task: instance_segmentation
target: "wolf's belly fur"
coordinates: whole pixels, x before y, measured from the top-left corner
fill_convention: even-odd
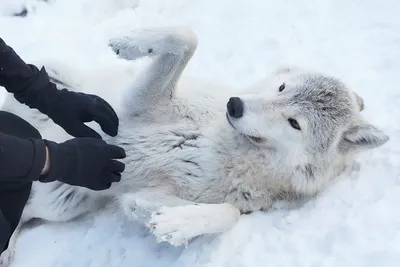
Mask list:
[[[131,192],[144,188],[164,186],[170,190],[174,190],[181,197],[188,200],[195,200],[201,198],[201,194],[208,189],[223,171],[220,164],[214,154],[213,149],[217,141],[212,139],[200,126],[194,124],[182,123],[170,123],[160,124],[150,123],[146,125],[129,122],[132,127],[126,128],[121,128],[120,132],[116,138],[109,139],[108,142],[124,147],[127,156],[124,160],[126,166],[121,183],[115,184],[113,188],[119,192]],[[208,199],[208,201],[214,201],[215,199]]]

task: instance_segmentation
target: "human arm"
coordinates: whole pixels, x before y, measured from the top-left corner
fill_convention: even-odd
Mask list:
[[[122,147],[111,145],[100,139],[94,138],[73,138],[62,143],[58,143],[48,140],[44,140],[47,150],[47,156],[38,181],[45,182],[51,182],[57,180],[72,185],[85,187],[94,190],[102,190],[110,188],[113,182],[119,182],[121,178],[121,174],[125,169],[125,164],[118,160],[126,157],[125,151]]]
[[[75,137],[92,137],[101,138],[99,134],[84,124],[86,122],[94,121],[98,122],[105,133],[111,136],[116,136],[118,131],[119,121],[118,117],[112,107],[103,99],[98,96],[70,91],[66,89],[59,90],[54,83],[52,83],[44,67],[39,70],[35,65],[27,64],[17,55],[15,51],[0,38],[0,84],[20,102],[45,114],[57,124],[61,126],[66,132]]]
[[[0,133],[0,182],[31,182],[37,180],[40,176],[45,165],[46,157],[46,146],[43,140],[39,139],[26,139],[6,134]]]
[[[125,157],[125,152],[122,148],[108,144],[101,139],[93,138],[73,138],[62,143],[58,143],[47,140],[35,139],[26,139],[0,133],[0,187],[2,182],[30,182],[34,181],[47,182],[60,181],[72,185],[85,187],[94,190],[102,190],[107,189],[111,186],[112,182],[119,182],[121,175],[125,168],[125,164],[115,159],[121,159]]]

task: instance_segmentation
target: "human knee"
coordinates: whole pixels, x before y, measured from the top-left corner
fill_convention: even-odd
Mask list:
[[[28,122],[15,114],[4,111],[0,111],[0,132],[10,135],[16,136],[22,138],[27,138],[42,139],[42,137],[38,130]]]

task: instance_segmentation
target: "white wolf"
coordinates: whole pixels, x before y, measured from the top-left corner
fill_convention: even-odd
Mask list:
[[[242,213],[260,210],[268,210],[279,200],[294,202],[305,197],[313,197],[324,190],[351,162],[357,153],[379,147],[388,141],[389,137],[383,132],[364,120],[360,113],[364,108],[363,99],[338,79],[316,72],[310,72],[296,68],[280,68],[269,77],[240,92],[215,92],[185,89],[179,92],[176,89],[182,73],[197,48],[197,37],[191,30],[180,28],[155,28],[135,31],[123,37],[112,39],[109,44],[120,59],[131,60],[145,56],[151,57],[152,62],[129,89],[130,97],[126,99],[124,110],[120,112],[120,128],[118,136],[114,138],[103,136],[107,142],[123,146],[126,151],[126,168],[121,182],[113,185],[109,191],[97,192],[56,182],[47,184],[34,183],[31,196],[24,212],[21,224],[31,218],[40,218],[51,221],[67,221],[89,211],[100,197],[110,196],[116,199],[126,216],[143,221],[159,241],[166,241],[174,245],[186,244],[189,240],[199,235],[223,232],[234,226]],[[43,120],[26,113],[28,109],[14,103],[11,96],[4,108],[26,118],[41,131],[56,127],[47,117]],[[194,87],[199,85],[187,84]]]

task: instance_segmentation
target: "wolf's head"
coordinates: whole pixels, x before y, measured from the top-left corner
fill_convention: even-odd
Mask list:
[[[317,73],[306,72],[298,69],[281,69],[262,83],[249,90],[246,94],[230,98],[227,107],[226,117],[229,123],[236,132],[249,142],[249,146],[259,151],[264,150],[275,157],[274,161],[279,162],[279,166],[287,170],[292,179],[298,179],[300,190],[307,191],[307,180],[312,181],[318,187],[318,179],[334,172],[343,167],[346,160],[350,156],[362,151],[379,147],[388,141],[389,137],[379,129],[364,120],[360,113],[364,108],[364,103],[362,98],[343,84],[340,80]]]

